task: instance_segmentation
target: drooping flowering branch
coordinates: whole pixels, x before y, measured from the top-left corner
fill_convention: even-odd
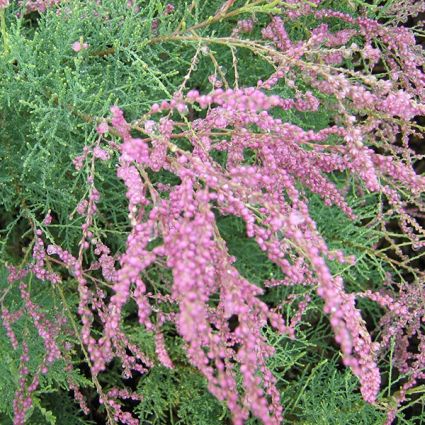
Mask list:
[[[377,362],[378,344],[373,343],[355,303],[356,296],[345,291],[341,278],[332,276],[326,263],[329,258],[347,261],[342,253],[330,253],[309,213],[307,189],[319,195],[327,205],[336,205],[353,219],[353,214],[343,195],[325,176],[333,171],[346,171],[357,177],[369,191],[386,193],[394,208],[399,207],[403,223],[414,223],[403,211],[400,195],[391,187],[401,185],[413,193],[424,193],[425,179],[416,175],[412,168],[396,158],[376,153],[365,145],[365,126],[350,118],[349,108],[367,108],[409,120],[423,109],[423,105],[412,102],[407,92],[375,94],[341,76],[339,81],[346,86],[346,96],[340,97],[344,90],[331,80],[332,67],[317,68],[299,61],[305,52],[298,46],[294,47],[283,31],[282,23],[276,18],[263,34],[270,38],[277,32],[277,48],[285,51],[286,66],[299,66],[317,81],[316,88],[337,95],[340,102],[351,102],[343,110],[346,126],[336,125],[316,132],[308,131],[274,117],[272,111],[276,109],[317,110],[319,101],[310,93],[300,94],[293,100],[266,94],[258,88],[216,90],[204,96],[193,90],[183,97],[180,91],[171,101],[152,106],[151,115],[136,128],[146,134],[146,138],[132,136],[131,127],[118,107],[112,107],[111,127],[122,139],[118,175],[126,184],[132,230],[128,239],[127,251],[121,258],[108,310],[105,331],[92,359],[96,373],[102,371],[111,357],[110,348],[120,331],[121,311],[132,293],[138,305],[140,323],[149,330],[153,329],[150,317],[152,313],[140,273],[151,265],[157,257],[164,257],[173,273],[172,299],[178,306],[179,312],[175,320],[178,331],[186,342],[188,358],[208,379],[210,391],[229,406],[236,424],[244,422],[250,410],[266,424],[279,424],[283,416],[274,379],[267,367],[267,357],[273,353],[260,332],[268,321],[281,332],[290,334],[289,327],[258,298],[262,291],[242,278],[235,268],[215,224],[215,213],[236,215],[245,221],[247,232],[282,270],[289,279],[284,284],[316,286],[343,354],[344,362],[360,379],[363,398],[374,403],[381,385]],[[182,182],[174,186],[154,188],[147,178],[146,168],[158,173],[162,169],[174,173]],[[172,112],[183,113],[190,105],[205,110],[205,117],[183,126],[169,118]],[[244,396],[237,395],[235,361],[243,378]],[[247,148],[257,153],[255,164],[245,165],[244,152]],[[239,326],[231,332],[226,321],[233,316],[239,317]],[[345,43],[353,34],[346,32],[331,42],[336,45]],[[219,164],[213,155],[218,152],[226,152],[226,164]],[[208,300],[218,292],[220,301],[212,310]],[[180,148],[178,141],[183,137],[190,142],[191,150]],[[397,103],[401,109],[395,109],[391,96],[403,97],[407,102]],[[151,251],[148,246],[153,236],[162,243]],[[419,244],[419,239],[405,224],[405,231]],[[273,84],[289,72],[291,68],[277,75]],[[328,144],[329,136],[338,138],[340,143]],[[224,139],[214,135],[221,132],[226,135]],[[157,118],[164,111],[168,116]]]
[[[187,343],[189,360],[208,378],[210,391],[227,403],[233,414],[235,423],[242,423],[250,410],[265,423],[279,423],[281,416],[274,380],[266,366],[267,355],[272,354],[260,332],[267,320],[281,332],[291,334],[283,320],[258,299],[262,291],[242,278],[234,267],[217,229],[214,212],[236,215],[245,221],[247,232],[290,279],[284,284],[316,286],[318,295],[322,297],[346,365],[360,378],[363,397],[372,403],[376,398],[381,384],[376,359],[379,345],[374,344],[355,305],[355,295],[346,293],[341,278],[333,278],[325,262],[326,257],[346,261],[342,253],[331,253],[317,231],[316,226],[309,214],[307,193],[297,183],[320,195],[328,205],[336,204],[351,218],[352,213],[339,190],[324,176],[334,170],[347,171],[356,175],[370,191],[386,191],[380,180],[400,181],[411,189],[423,191],[424,179],[416,175],[408,166],[363,147],[361,128],[335,126],[316,132],[308,131],[274,118],[269,111],[273,108],[288,107],[288,102],[276,96],[268,96],[254,88],[224,91],[220,88],[205,96],[193,91],[152,108],[153,119],[162,111],[182,111],[188,103],[207,110],[206,117],[187,124],[187,131],[164,117],[158,121],[146,120],[144,127],[147,139],[133,137],[120,109],[112,107],[112,127],[123,139],[118,175],[127,185],[132,232],[129,237],[127,251],[122,258],[108,312],[109,319],[99,349],[110,359],[109,348],[120,328],[121,310],[129,298],[134,284],[134,296],[139,308],[139,322],[151,330],[151,310],[140,274],[159,256],[165,256],[173,274],[172,299],[178,304],[177,329]],[[162,167],[179,177],[181,184],[155,188],[144,180],[146,167],[158,173]],[[235,372],[229,357],[239,363],[246,393],[242,400],[235,396]],[[243,164],[245,148],[257,152],[257,162],[252,165]],[[231,333],[226,322],[233,315],[241,318],[239,326]],[[183,133],[192,146],[190,151],[179,148],[178,141]],[[221,165],[214,158],[214,152],[227,152],[227,164]],[[99,372],[105,368],[104,357],[100,355],[92,358]],[[322,144],[330,135],[339,137],[341,142],[335,146]],[[218,292],[221,302],[212,311],[208,301]],[[146,249],[153,236],[163,243],[152,250]],[[228,139],[216,139],[214,132],[228,130]],[[258,392],[260,388],[271,397],[271,404]],[[178,128],[178,139],[173,141],[173,129]],[[260,130],[251,131],[252,124]],[[310,144],[314,150],[303,149]]]

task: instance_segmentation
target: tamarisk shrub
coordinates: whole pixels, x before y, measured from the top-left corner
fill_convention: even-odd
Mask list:
[[[323,257],[346,261],[342,252],[329,252],[308,212],[307,189],[317,193],[329,204],[336,204],[351,216],[352,212],[335,186],[323,176],[333,170],[349,170],[358,176],[370,190],[386,190],[378,184],[380,178],[388,178],[395,182],[405,173],[422,192],[425,180],[401,163],[394,166],[401,172],[390,174],[384,164],[392,161],[367,149],[358,152],[359,160],[352,158],[352,142],[361,140],[362,134],[359,128],[330,127],[315,133],[274,118],[269,111],[287,104],[277,96],[267,96],[256,88],[235,90],[216,90],[205,96],[192,90],[184,97],[179,95],[170,101],[151,107],[152,119],[163,111],[184,111],[188,104],[208,110],[205,117],[189,124],[189,130],[164,116],[156,121],[147,119],[140,128],[148,137],[144,139],[131,136],[130,127],[119,108],[113,106],[111,125],[122,139],[118,176],[126,183],[132,231],[114,284],[105,336],[111,341],[119,327],[120,313],[131,292],[131,283],[135,285],[134,295],[139,307],[139,321],[149,329],[152,325],[148,318],[151,309],[145,295],[146,288],[138,275],[158,256],[165,256],[173,272],[172,298],[179,304],[176,327],[187,343],[190,361],[208,377],[210,390],[219,398],[226,400],[234,416],[235,423],[242,423],[249,409],[265,423],[280,423],[281,413],[273,378],[267,370],[266,359],[271,352],[260,333],[267,320],[281,332],[290,334],[288,328],[279,316],[256,298],[262,290],[244,280],[232,265],[233,261],[220,237],[215,220],[215,214],[233,214],[245,220],[247,235],[254,238],[271,260],[280,266],[287,277],[282,285],[315,285],[324,305],[344,357],[344,361],[360,379],[363,398],[372,403],[379,392],[380,379],[376,361],[377,344],[373,344],[355,304],[355,296],[344,291],[342,279],[331,275]],[[146,167],[157,172],[162,168],[178,176],[181,183],[172,187],[153,187],[145,172],[138,172]],[[332,135],[338,135],[344,142],[333,155],[319,150],[306,151],[301,145],[323,142]],[[245,393],[243,401],[239,404],[235,397],[236,382],[228,356],[240,364]],[[191,142],[192,150],[181,149],[173,140],[173,129]],[[245,165],[243,153],[246,148],[257,153],[256,165]],[[240,325],[231,333],[226,322],[232,315],[240,316]],[[218,165],[213,156],[218,151],[227,153],[227,164]],[[164,242],[150,251],[146,249],[152,235]],[[211,311],[210,297],[219,291],[219,300],[215,311]],[[261,395],[259,385],[271,397],[269,407]],[[303,190],[296,187],[297,180],[303,181]],[[254,124],[260,131],[249,130]],[[231,349],[237,340],[238,350]],[[102,357],[99,368],[105,368]]]
[[[48,283],[59,295],[72,324],[69,332],[89,369],[106,421],[139,424],[133,412],[125,410],[132,403],[143,402],[144,395],[123,387],[103,388],[102,383],[112,368],[119,368],[125,380],[148,374],[158,361],[166,370],[176,369],[181,359],[176,358],[168,344],[166,330],[172,327],[181,339],[186,359],[205,379],[210,393],[227,406],[235,425],[252,421],[254,417],[265,425],[283,423],[282,386],[275,369],[269,367],[280,347],[268,341],[267,330],[296,343],[302,322],[308,323],[308,308],[322,308],[344,364],[357,377],[363,401],[386,411],[388,424],[398,415],[398,407],[424,377],[423,274],[408,257],[415,251],[423,251],[425,232],[418,219],[422,214],[425,179],[415,169],[419,158],[409,143],[423,128],[415,123],[415,117],[424,115],[425,78],[423,51],[417,46],[413,31],[398,25],[388,25],[354,7],[346,11],[331,2],[290,0],[286,2],[215,2],[206,17],[188,25],[192,11],[205,12],[195,1],[186,15],[177,4],[162,4],[162,18],[145,10],[143,2],[128,2],[127,13],[143,18],[146,13],[144,49],[158,49],[164,59],[176,45],[191,51],[177,79],[178,83],[166,81],[175,77],[173,71],[163,77],[160,65],[152,71],[127,38],[128,46],[114,42],[96,46],[96,37],[84,34],[79,42],[75,30],[70,36],[65,58],[76,67],[75,88],[81,86],[97,61],[112,58],[118,70],[128,58],[143,64],[154,94],[140,107],[139,93],[130,102],[107,96],[101,111],[87,111],[84,104],[40,89],[51,108],[62,107],[80,122],[74,133],[87,128],[88,139],[71,161],[78,176],[84,175],[85,194],[64,215],[57,211],[34,214],[26,199],[20,201],[33,235],[32,261],[25,261],[22,268],[10,267],[9,283],[18,282],[21,309],[7,307],[7,291],[2,298],[2,323],[13,349],[20,349],[20,380],[14,405],[14,424],[23,424],[33,402],[31,396],[38,389],[40,373],[27,385],[31,354],[25,339],[13,330],[25,314],[34,325],[47,353],[39,368],[47,374],[47,366],[63,360],[68,371],[74,370],[69,353],[73,345],[59,343],[60,329],[68,328],[64,315],[55,324],[45,319],[32,300],[26,275]],[[277,271],[277,277],[255,283],[238,266],[238,253],[232,253],[220,222],[229,216],[242,226],[246,243],[252,242]],[[367,243],[355,247],[354,240],[333,249],[331,238],[321,229],[331,214],[344,214],[344,220],[367,234],[379,235],[374,248]],[[359,262],[349,244],[386,264],[379,269],[380,282],[350,282],[346,270],[356,270]],[[91,12],[98,25],[114,26],[114,21],[108,14],[120,9],[114,2],[96,2]],[[79,242],[67,247],[60,233],[53,231],[56,216],[66,228],[75,227],[74,216],[78,215]],[[91,413],[79,384],[72,378],[66,381],[82,411]],[[381,333],[368,327],[361,307],[362,300],[383,310],[371,320]],[[291,318],[283,316],[281,307],[301,288],[303,296]],[[152,337],[153,349],[135,342],[128,325],[141,328]],[[107,214],[101,203],[111,202],[117,187],[126,192],[115,212]],[[78,296],[75,314],[69,308],[62,287],[69,284]],[[371,201],[377,211],[374,217],[361,220],[361,208],[354,206],[353,196],[366,208]],[[114,250],[114,242],[104,235],[116,233],[126,238],[125,248]],[[25,3],[43,13],[48,5],[63,11],[60,2]],[[393,367],[403,381],[395,395],[391,372]],[[258,73],[242,75],[244,62],[253,62]],[[273,303],[267,302],[267,291],[274,289],[279,296]],[[116,90],[105,86],[92,102]],[[72,21],[72,9],[54,18]],[[326,211],[318,220],[315,213],[318,204]],[[391,369],[379,370],[390,355]],[[138,325],[128,312],[135,306]],[[96,85],[95,79],[86,84],[90,92]],[[386,400],[381,391],[384,385],[390,394]],[[148,276],[160,270],[155,281]],[[159,85],[163,91],[161,98],[156,91]]]

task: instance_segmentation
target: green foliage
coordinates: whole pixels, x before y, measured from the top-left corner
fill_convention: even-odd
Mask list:
[[[154,367],[147,376],[140,381],[138,390],[143,396],[142,402],[137,406],[136,410],[143,423],[149,423],[153,425],[172,424],[214,425],[225,422],[229,418],[226,407],[219,403],[208,391],[205,379],[189,365],[178,365],[175,369],[169,370],[161,366]]]
[[[356,424],[369,425],[373,424],[380,425],[385,422],[385,414],[372,406],[364,402],[357,390],[357,383],[352,374],[346,371],[342,372],[337,369],[335,363],[324,360],[304,374],[300,380],[299,390],[289,402],[292,410],[297,418],[294,423],[304,424],[333,425],[352,425]]]

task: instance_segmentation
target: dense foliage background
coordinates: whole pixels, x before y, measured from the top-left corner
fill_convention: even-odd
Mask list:
[[[121,326],[127,347],[96,373],[92,353],[84,339],[81,270],[58,254],[59,247],[79,259],[93,297],[88,308],[95,312],[89,331],[96,341],[106,335],[112,320],[96,303],[114,304],[117,282],[101,273],[103,267],[120,270],[137,218],[131,211],[131,184],[116,172],[124,163],[122,146],[141,137],[152,139],[157,112],[173,120],[175,147],[164,148],[172,165],[175,152],[197,152],[190,134],[205,125],[213,142],[228,142],[241,128],[258,136],[275,132],[260,125],[264,115],[255,123],[240,124],[239,117],[220,128],[216,121],[208,128],[208,120],[217,103],[191,102],[184,98],[191,89],[206,95],[218,89],[250,88],[296,102],[289,108],[265,108],[276,119],[293,124],[308,134],[299,145],[317,159],[317,167],[310,169],[310,158],[294,150],[287,158],[308,173],[294,183],[331,255],[323,254],[333,278],[342,278],[346,294],[364,294],[352,302],[361,311],[365,332],[383,343],[374,358],[381,374],[378,398],[369,401],[360,391],[361,372],[350,367],[330,321],[329,300],[322,296],[314,270],[302,281],[293,283],[254,234],[250,236],[244,216],[214,204],[213,215],[217,231],[242,278],[262,290],[257,297],[288,324],[288,333],[281,332],[267,319],[258,326],[264,342],[275,350],[265,361],[279,394],[285,424],[382,424],[386,423],[413,424],[425,422],[424,344],[423,229],[423,121],[425,86],[423,36],[424,1],[362,0],[333,1],[179,0],[171,4],[161,0],[43,1],[0,1],[1,48],[0,57],[0,302],[3,325],[0,329],[0,424],[61,424],[229,424],[236,420],[228,399],[214,397],[206,374],[188,354],[194,342],[182,331],[177,318],[183,307],[173,288],[178,267],[158,259],[140,272],[149,294],[155,328],[150,329],[140,317],[140,300],[132,282],[132,298],[122,307]],[[331,149],[350,142],[349,135],[337,132],[317,141],[326,147],[318,149],[307,137],[333,127],[349,128],[350,116],[358,123],[367,151],[360,159],[351,150],[337,163]],[[179,203],[164,188],[177,188],[184,179],[173,167],[151,164],[138,168],[146,187],[155,187],[165,201]],[[388,155],[399,165],[379,174],[379,189],[372,187],[366,156]],[[229,358],[225,370],[233,368],[237,390],[242,394],[248,390],[236,356],[244,337],[231,343],[236,358]],[[244,148],[241,153],[240,166],[267,168],[267,162],[255,148]],[[276,231],[273,238],[290,241],[287,254],[292,266],[308,255],[287,236]],[[228,177],[230,150],[216,148],[210,157]],[[145,356],[128,375],[122,359],[135,353],[138,346]],[[287,32],[268,36],[265,30],[276,17],[281,18]],[[138,261],[166,240],[159,229]],[[226,318],[230,336],[247,316],[234,314]],[[251,413],[244,419],[247,424],[262,423],[247,400]],[[219,309],[218,290],[206,302],[211,309]],[[268,208],[252,202],[257,218]],[[310,182],[315,170],[327,179]],[[288,212],[288,217],[302,224],[306,219]],[[164,106],[162,102],[174,99],[177,106]],[[155,206],[154,194],[153,190],[146,198]],[[260,85],[274,75],[269,87]],[[197,193],[209,185],[202,180]],[[268,404],[273,396],[264,392]],[[338,97],[346,88],[348,97]],[[290,205],[290,195],[281,196]]]

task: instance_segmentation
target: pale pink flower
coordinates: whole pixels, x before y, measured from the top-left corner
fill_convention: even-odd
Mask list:
[[[72,49],[76,52],[78,52],[82,50],[83,49],[88,49],[89,45],[89,44],[84,42],[78,41],[77,41],[72,44]]]

